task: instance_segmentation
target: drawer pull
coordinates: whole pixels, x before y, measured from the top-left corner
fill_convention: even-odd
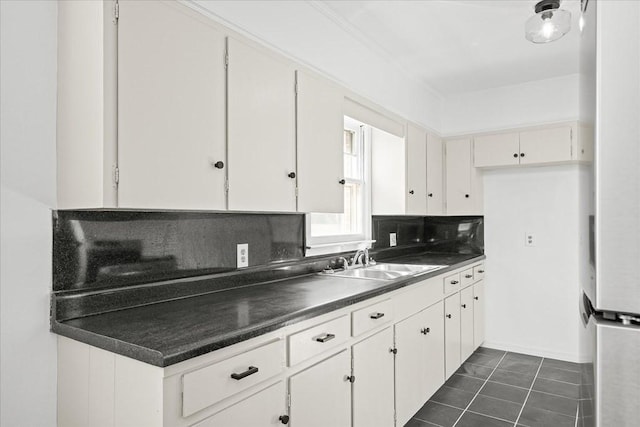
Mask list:
[[[478,273],[482,273],[481,274],[485,272],[484,270],[478,270]]]
[[[452,280],[450,283],[453,285],[460,283],[456,280]]]
[[[466,277],[464,278],[473,278],[473,275],[468,274],[464,276]]]
[[[335,338],[335,335],[333,334],[327,333],[321,336],[313,338],[317,342],[324,343],[331,340]]]
[[[370,318],[376,320],[381,318],[384,317],[384,313],[378,312],[373,314],[372,315],[371,313]]]
[[[428,327],[426,328],[422,328],[420,332],[424,335],[428,334],[429,332],[430,334],[430,328]]]
[[[251,375],[256,373],[259,371],[258,367],[250,366],[247,370],[241,373],[233,373],[231,374],[231,378],[236,380],[240,380]]]
[[[452,318],[452,315],[451,314],[447,314],[446,317],[450,319]]]

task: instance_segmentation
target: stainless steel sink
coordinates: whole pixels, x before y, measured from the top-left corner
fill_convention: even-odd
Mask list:
[[[323,274],[331,274],[335,276],[353,278],[379,280],[393,280],[401,277],[435,270],[446,267],[441,265],[417,265],[401,264],[379,263],[374,265],[365,267],[360,267],[347,270],[336,271]]]

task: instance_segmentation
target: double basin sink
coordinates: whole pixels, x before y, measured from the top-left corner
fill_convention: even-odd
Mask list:
[[[411,275],[432,271],[446,267],[442,265],[419,265],[403,264],[379,263],[374,265],[358,267],[354,267],[350,269],[322,273],[325,274],[330,274],[335,276],[353,278],[379,280],[392,280]]]

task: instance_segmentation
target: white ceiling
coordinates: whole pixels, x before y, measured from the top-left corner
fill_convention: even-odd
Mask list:
[[[539,45],[534,44],[524,39],[524,23],[532,15],[536,0],[453,0],[403,1],[339,1],[327,0],[308,2],[379,55],[398,64],[412,77],[444,96],[539,80],[578,73],[579,24],[580,0],[562,0],[561,7],[572,13],[572,29],[566,36],[555,42]]]

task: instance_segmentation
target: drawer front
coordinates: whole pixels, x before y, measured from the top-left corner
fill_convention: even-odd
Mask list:
[[[443,280],[443,290],[445,294],[451,293],[460,289],[460,280],[461,273],[455,273],[457,274],[446,276]]]
[[[218,402],[223,399],[246,389],[282,372],[284,368],[284,353],[281,339],[214,364],[183,375],[183,396],[182,415],[186,417],[207,407]]]
[[[485,271],[484,264],[480,264],[480,265],[473,267],[474,282],[480,280],[484,278]]]
[[[289,366],[292,366],[338,345],[345,343],[350,338],[350,322],[349,315],[345,315],[289,336]]]
[[[460,273],[460,287],[463,288],[475,282],[474,277],[474,270],[475,269],[471,268]]]
[[[391,300],[389,299],[359,310],[352,312],[352,335],[357,336],[393,320],[393,305]]]
[[[434,277],[410,286],[408,290],[393,296],[394,316],[395,320],[399,320],[404,319],[443,299],[442,276]]]

